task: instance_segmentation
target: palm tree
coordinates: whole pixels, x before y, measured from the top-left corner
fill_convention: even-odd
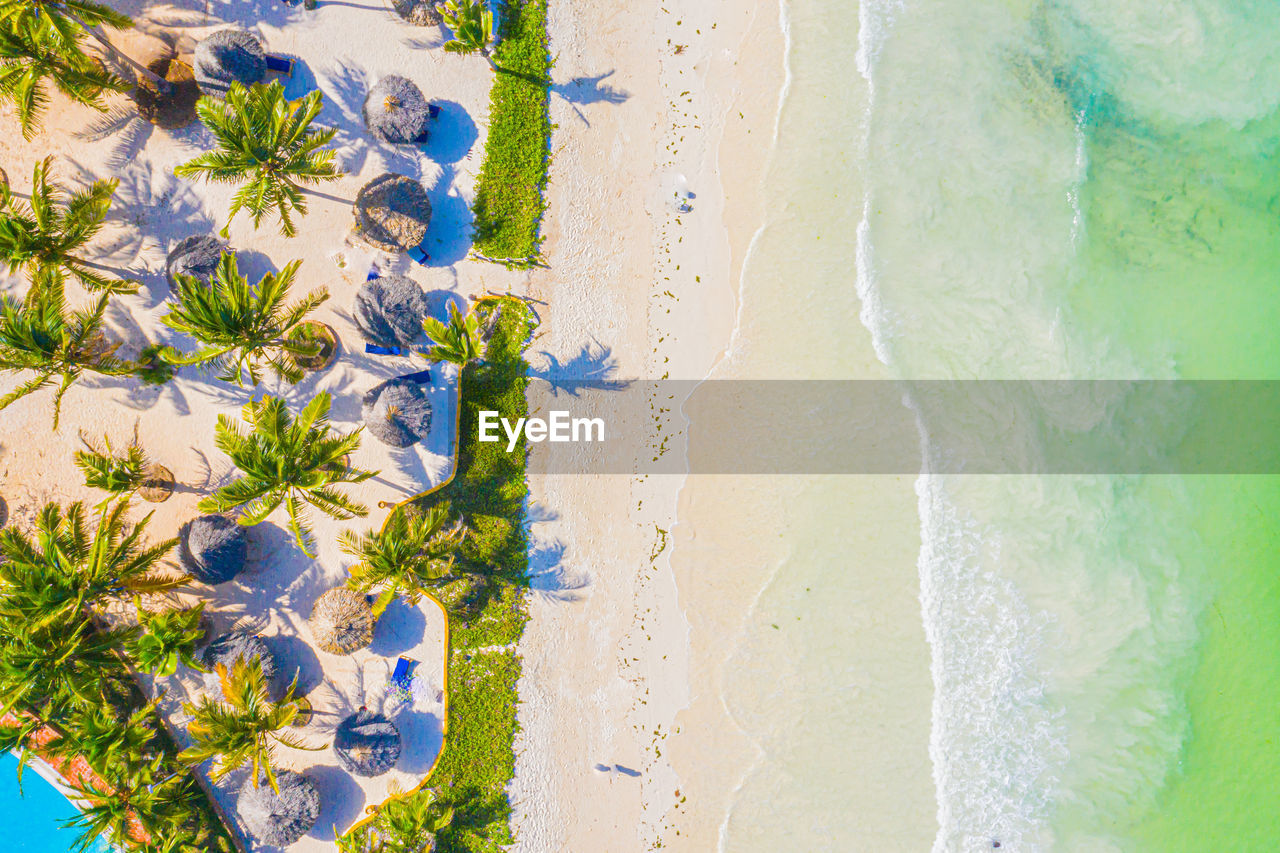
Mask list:
[[[150,761],[136,762],[113,775],[108,783],[100,784],[95,780],[85,780],[73,788],[80,803],[78,814],[62,822],[65,827],[81,829],[81,835],[72,850],[76,853],[84,853],[92,848],[98,838],[105,836],[115,841],[122,848],[149,838],[162,837],[180,828],[188,815],[196,794],[189,780],[182,774],[162,775],[165,756],[159,753]]]
[[[86,371],[112,376],[129,375],[144,370],[144,366],[116,358],[114,352],[118,345],[107,344],[103,333],[105,313],[110,295],[103,293],[92,307],[68,313],[60,277],[58,271],[41,271],[24,302],[0,294],[0,372],[32,371],[35,376],[0,399],[0,410],[60,378],[61,382],[55,393],[53,428],[58,429],[62,398],[70,386]]]
[[[81,34],[87,34],[98,42],[111,56],[128,65],[136,72],[153,83],[162,93],[169,90],[169,84],[147,68],[116,49],[97,28],[108,27],[118,30],[132,28],[134,23],[129,17],[107,6],[86,0],[0,0],[0,25],[15,28],[28,25],[35,25],[47,28],[55,44],[64,48],[77,46]]]
[[[424,318],[423,325],[425,332],[435,345],[425,356],[429,361],[453,363],[461,368],[474,360],[481,360],[484,356],[484,344],[478,317],[473,310],[463,315],[452,301],[449,305],[449,320],[447,324],[431,317]]]
[[[7,264],[10,274],[24,268],[34,281],[40,272],[59,271],[69,273],[89,290],[131,294],[137,290],[137,282],[107,277],[94,269],[95,265],[76,254],[100,232],[109,210],[112,196],[118,183],[116,179],[95,181],[88,188],[70,193],[64,188],[48,179],[52,157],[34,165],[30,204],[21,202],[6,188],[0,189],[0,258]]]
[[[134,682],[116,650],[132,632],[125,630],[97,630],[83,617],[47,626],[30,624],[33,620],[14,619],[6,614],[5,629],[0,638],[0,717],[17,707],[46,719],[62,718],[71,709],[82,709],[124,701],[128,696]]]
[[[361,428],[345,435],[331,431],[327,423],[331,400],[328,393],[322,392],[294,418],[280,399],[269,396],[244,404],[241,417],[253,428],[247,435],[226,415],[218,416],[216,445],[229,456],[244,475],[200,502],[201,512],[220,513],[242,507],[241,524],[248,526],[260,523],[283,503],[290,516],[290,527],[300,548],[310,556],[315,556],[308,546],[311,538],[305,515],[307,504],[335,518],[344,520],[369,513],[366,507],[333,488],[342,483],[360,483],[374,476],[378,472],[353,468],[342,459],[359,447]]]
[[[154,465],[136,440],[132,441],[122,454],[116,454],[112,448],[109,439],[104,436],[105,451],[96,448],[83,438],[83,433],[80,437],[86,449],[74,452],[74,462],[84,476],[86,486],[108,492],[108,496],[98,507],[103,510],[114,498],[128,497],[156,479],[158,466]]]
[[[337,848],[342,853],[422,853],[436,849],[436,835],[452,823],[454,816],[454,809],[434,793],[402,795],[396,790],[391,792],[392,798],[378,808],[372,820],[346,835],[336,839]]]
[[[322,94],[316,90],[296,101],[288,101],[278,80],[267,85],[257,84],[247,88],[235,81],[223,100],[206,96],[197,101],[197,115],[216,137],[218,148],[177,167],[174,173],[181,177],[202,178],[215,182],[244,184],[233,197],[228,223],[221,233],[226,236],[231,222],[241,209],[249,211],[255,230],[270,211],[278,214],[282,234],[292,237],[296,232],[291,212],[306,213],[306,205],[300,185],[336,180],[343,174],[334,164],[335,151],[323,147],[335,137],[337,128],[315,129],[310,125],[322,110]]]
[[[140,669],[158,676],[167,676],[175,673],[180,662],[197,671],[204,671],[204,667],[195,659],[194,652],[205,633],[200,624],[204,606],[203,602],[193,608],[168,610],[156,614],[143,609],[139,600],[135,599],[135,604],[144,633],[132,639],[126,647]]]
[[[91,608],[111,598],[168,592],[187,584],[188,578],[160,572],[162,560],[177,543],[175,538],[149,546],[144,539],[151,513],[134,526],[126,521],[127,501],[119,501],[101,513],[96,529],[90,535],[83,504],[76,501],[65,512],[55,503],[46,504],[36,519],[32,538],[13,526],[0,532],[0,616],[16,617],[32,628],[46,628],[87,614]]]
[[[446,527],[450,509],[447,504],[437,504],[421,514],[410,514],[401,510],[393,512],[381,530],[357,535],[350,531],[341,532],[338,545],[343,552],[360,561],[350,568],[348,587],[360,593],[382,590],[372,608],[375,616],[380,615],[397,595],[402,595],[410,604],[416,604],[429,589],[456,577],[455,566],[459,549],[465,537],[465,529],[461,522]]]
[[[173,365],[202,365],[220,369],[219,378],[244,387],[246,373],[250,384],[257,386],[264,366],[286,381],[294,383],[302,378],[303,370],[296,358],[317,354],[320,342],[308,342],[291,334],[307,315],[329,297],[325,288],[314,289],[301,300],[287,305],[290,287],[301,262],[293,261],[277,274],[267,273],[254,288],[239,272],[235,253],[223,253],[213,279],[207,284],[199,279],[183,275],[176,276],[176,303],[162,319],[167,326],[190,336],[206,346],[187,356],[170,347],[162,352],[161,357]]]
[[[25,22],[10,30],[0,29],[0,97],[12,102],[16,108],[24,137],[30,139],[39,131],[44,113],[48,106],[49,98],[45,83],[50,83],[71,100],[101,111],[107,110],[102,96],[107,92],[125,92],[132,88],[128,83],[92,62],[77,46],[60,44],[50,29],[30,22]]]
[[[477,54],[483,56],[495,72],[500,69],[491,56],[491,52],[494,41],[493,15],[483,0],[448,0],[437,7],[445,23],[453,33],[453,38],[443,45],[445,51],[464,55]]]
[[[113,709],[101,706],[90,708],[58,721],[58,735],[43,747],[41,751],[70,760],[81,756],[96,773],[109,778],[123,778],[137,763],[153,760],[156,751],[155,706],[154,701],[138,709],[124,720]]]
[[[260,661],[255,657],[248,663],[238,659],[230,671],[223,663],[216,667],[222,690],[222,701],[215,700],[207,695],[202,696],[197,704],[186,703],[183,710],[193,718],[187,730],[194,744],[179,755],[180,759],[194,765],[215,758],[215,766],[209,776],[215,781],[246,764],[250,766],[254,787],[264,776],[274,791],[279,792],[275,771],[275,744],[281,744],[298,749],[319,749],[307,745],[286,730],[300,711],[294,696],[297,684],[296,676],[279,702],[272,702]]]

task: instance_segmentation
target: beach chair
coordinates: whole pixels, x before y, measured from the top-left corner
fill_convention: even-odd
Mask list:
[[[426,384],[430,382],[431,378],[431,373],[429,369],[400,377],[400,378],[414,382],[418,384]]]
[[[406,690],[409,689],[413,671],[418,661],[401,656],[398,660],[391,678],[391,684],[401,687]]]
[[[410,248],[406,252],[408,257],[420,265],[426,265],[431,257],[419,246]]]
[[[266,54],[266,66],[269,71],[281,74],[287,77],[291,77],[293,69],[294,62],[291,58],[280,55]]]
[[[383,355],[392,355],[396,356],[409,354],[405,350],[399,347],[383,346],[367,343],[366,342],[365,347],[366,354]]]
[[[441,112],[441,108],[437,105],[433,104],[428,104],[429,117],[433,119],[437,118]]]

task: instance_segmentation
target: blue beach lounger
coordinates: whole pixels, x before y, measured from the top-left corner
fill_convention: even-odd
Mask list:
[[[441,111],[440,107],[434,104],[428,104],[429,117],[433,119],[437,118]]]
[[[286,76],[291,76],[293,68],[293,60],[285,56],[266,54],[266,64],[269,71],[283,74]]]
[[[400,657],[397,662],[395,669],[392,675],[391,683],[399,686],[405,689],[409,688],[412,671],[418,661],[404,657]]]
[[[382,346],[369,343],[365,343],[365,350],[366,354],[386,355],[408,355],[401,347],[394,347]]]
[[[410,248],[406,252],[409,258],[422,265],[425,265],[430,259],[429,255],[419,246]]]

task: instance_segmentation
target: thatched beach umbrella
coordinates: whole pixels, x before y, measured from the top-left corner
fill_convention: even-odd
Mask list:
[[[214,32],[197,43],[194,53],[193,66],[195,77],[202,91],[212,95],[223,95],[229,90],[232,82],[239,82],[247,86],[264,81],[267,71],[267,61],[264,47],[257,37],[245,30],[237,28],[226,28]]]
[[[308,778],[290,769],[277,773],[278,795],[264,779],[255,787],[250,780],[240,791],[237,802],[237,813],[250,833],[263,844],[280,847],[286,847],[298,841],[315,825],[320,813],[320,799],[318,790]]]
[[[201,654],[201,662],[212,672],[218,664],[223,664],[229,670],[233,668],[237,660],[243,660],[247,665],[255,657],[259,659],[264,675],[269,682],[276,674],[276,662],[265,642],[260,636],[246,631],[231,631],[217,637],[208,644]]]
[[[443,24],[443,19],[439,11],[436,7],[439,0],[392,0],[392,6],[398,15],[410,23],[418,26],[439,25]]]
[[[407,176],[385,173],[366,184],[358,193],[353,207],[357,235],[374,247],[389,252],[402,252],[420,245],[426,236],[432,210],[426,192],[421,183]]]
[[[364,101],[363,115],[366,126],[373,136],[383,141],[395,144],[416,144],[427,140],[430,111],[428,103],[418,86],[406,78],[396,75],[388,75],[371,88]]]
[[[430,430],[432,412],[430,401],[418,382],[404,378],[396,378],[377,385],[364,395],[362,403],[362,417],[368,432],[383,443],[395,447],[408,447],[426,438]]]
[[[352,308],[354,322],[366,342],[381,346],[396,347],[409,347],[424,337],[423,322],[429,311],[429,304],[425,291],[414,281],[404,276],[390,275],[367,281],[358,289]]]
[[[339,764],[349,772],[362,777],[376,777],[389,771],[395,764],[401,754],[401,738],[397,727],[383,715],[363,709],[343,720],[336,729],[333,749]]]
[[[184,571],[203,583],[215,585],[230,581],[244,569],[246,563],[247,545],[245,528],[234,520],[223,515],[202,515],[184,524],[179,533],[179,562]]]
[[[227,243],[207,235],[192,235],[177,243],[167,257],[165,270],[167,279],[171,290],[176,289],[176,275],[182,275],[194,277],[206,283],[211,281],[222,256],[229,248]]]
[[[338,655],[348,655],[371,644],[374,619],[371,607],[364,596],[345,587],[337,587],[327,591],[316,600],[311,613],[309,623],[317,645],[326,652]]]

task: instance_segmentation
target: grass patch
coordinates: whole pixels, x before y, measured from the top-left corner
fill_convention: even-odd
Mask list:
[[[447,680],[448,712],[443,751],[428,786],[410,797],[440,796],[454,807],[454,822],[437,836],[437,853],[498,853],[513,841],[506,787],[514,772],[517,690],[522,661],[511,647],[519,638],[527,621],[523,592],[526,585],[528,542],[525,524],[525,444],[522,437],[518,450],[507,454],[504,443],[478,443],[478,411],[495,410],[508,420],[527,416],[527,366],[523,354],[536,324],[528,307],[514,299],[481,305],[483,318],[500,303],[502,312],[488,345],[486,363],[467,367],[460,381],[461,406],[458,466],[454,477],[445,487],[417,502],[421,510],[444,501],[466,520],[469,531],[461,552],[465,561],[487,567],[483,578],[450,582],[438,593],[449,612],[450,644]]]
[[[545,207],[544,190],[546,185],[551,127],[549,112],[549,82],[550,64],[546,27],[546,0],[510,0],[505,9],[501,40],[493,55],[501,70],[495,73],[491,90],[490,123],[474,204],[475,252],[489,259],[515,267],[529,267],[538,260],[541,240],[539,229]]]

